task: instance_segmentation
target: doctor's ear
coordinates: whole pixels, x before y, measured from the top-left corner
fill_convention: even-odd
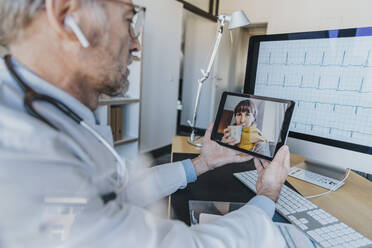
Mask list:
[[[88,40],[82,30],[72,16],[72,13],[77,11],[81,7],[79,1],[75,0],[46,0],[46,7],[47,15],[49,23],[53,29],[57,32],[57,34],[60,38],[72,41],[78,41],[82,46],[86,48],[90,45]]]

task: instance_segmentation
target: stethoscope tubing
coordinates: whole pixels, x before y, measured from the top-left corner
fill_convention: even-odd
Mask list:
[[[127,169],[124,161],[121,157],[109,143],[96,131],[85,122],[81,117],[68,107],[64,104],[58,100],[47,95],[37,93],[37,92],[24,82],[14,69],[11,59],[11,55],[6,55],[4,58],[6,66],[12,77],[18,84],[24,92],[24,106],[27,112],[33,116],[39,119],[53,128],[59,130],[53,124],[38,113],[33,107],[32,102],[37,101],[42,101],[47,102],[55,106],[59,110],[69,117],[75,122],[81,126],[86,130],[93,136],[110,151],[117,161],[116,168],[116,176],[115,183],[118,189],[120,189],[125,186],[128,180],[127,175]]]

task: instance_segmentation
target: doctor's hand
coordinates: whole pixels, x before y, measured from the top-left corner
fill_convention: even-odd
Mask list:
[[[230,163],[239,163],[248,161],[254,158],[250,155],[242,154],[241,152],[221,146],[216,142],[211,139],[211,135],[213,127],[213,122],[208,128],[203,139],[203,145],[200,156],[192,160],[192,162],[195,168],[197,176],[198,176],[206,172],[217,168]]]
[[[255,158],[254,163],[258,173],[258,179],[256,185],[257,195],[263,195],[271,199],[275,202],[277,201],[282,187],[288,175],[290,167],[290,155],[289,150],[287,146],[283,146],[278,152],[275,157],[271,163],[265,160]]]

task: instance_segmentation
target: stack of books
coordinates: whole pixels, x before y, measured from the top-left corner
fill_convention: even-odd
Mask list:
[[[111,106],[110,111],[110,116],[111,116],[110,120],[110,124],[112,131],[114,142],[119,141],[123,139],[123,107],[121,106]]]

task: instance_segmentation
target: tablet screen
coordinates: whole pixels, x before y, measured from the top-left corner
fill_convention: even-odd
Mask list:
[[[255,96],[224,93],[220,104],[220,108],[217,116],[213,135],[214,139],[220,143],[239,150],[260,155],[260,157],[269,158],[273,158],[279,146],[283,145],[287,136],[289,123],[286,123],[290,117],[288,111],[289,107],[293,103],[285,100],[263,98]]]

